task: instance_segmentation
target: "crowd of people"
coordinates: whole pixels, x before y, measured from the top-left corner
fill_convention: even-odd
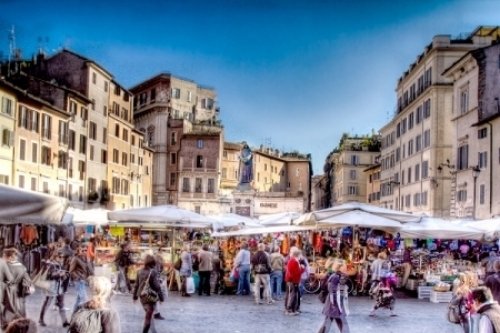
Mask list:
[[[46,282],[45,295],[39,314],[38,326],[46,326],[47,311],[53,303],[59,314],[61,326],[72,333],[98,332],[117,333],[121,332],[119,315],[110,305],[112,294],[130,294],[134,302],[139,301],[144,311],[143,333],[155,332],[155,320],[163,320],[159,305],[164,302],[168,294],[167,275],[160,251],[154,255],[148,254],[143,259],[143,267],[138,271],[134,285],[129,279],[129,269],[133,263],[130,242],[122,243],[116,257],[116,283],[113,287],[109,278],[94,275],[95,245],[91,242],[77,242],[62,239],[50,245],[41,269],[32,280],[26,268],[19,260],[19,253],[15,247],[4,248],[0,264],[0,322],[3,332],[36,332],[37,326],[26,314],[26,301],[33,292],[33,285],[40,287],[42,282]],[[243,240],[233,261],[232,274],[237,281],[236,295],[253,295],[256,305],[281,303],[286,316],[296,316],[301,314],[301,300],[304,293],[304,286],[309,277],[310,265],[302,250],[293,245],[288,255],[284,256],[279,249],[260,242],[250,252],[249,245]],[[457,312],[457,322],[463,329],[464,333],[481,333],[500,332],[500,258],[493,252],[487,261],[486,277],[481,281],[476,272],[468,271],[459,273],[453,287],[453,298],[450,304]],[[196,271],[199,278],[197,291],[199,296],[209,296],[216,291],[211,281],[215,271],[220,281],[222,267],[219,259],[206,243],[195,250],[186,242],[179,256],[179,260],[168,274],[171,279],[179,278],[179,291],[182,297],[190,297],[195,291],[193,276]],[[321,285],[324,318],[317,333],[328,333],[334,325],[341,333],[349,333],[348,317],[349,313],[348,294],[346,283],[349,274],[346,261],[331,257],[325,263],[326,273],[322,276]],[[386,251],[380,251],[369,266],[368,291],[374,302],[370,316],[374,316],[379,308],[389,309],[390,316],[395,316],[395,296],[396,278]],[[73,287],[76,295],[75,302],[71,308],[65,307],[65,296],[69,287]],[[400,266],[404,267],[408,262],[403,260]],[[408,278],[405,270],[402,278]],[[251,275],[254,283],[251,290]]]

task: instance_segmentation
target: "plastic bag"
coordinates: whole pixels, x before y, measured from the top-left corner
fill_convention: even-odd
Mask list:
[[[186,292],[189,294],[194,294],[195,292],[195,286],[193,276],[192,278],[191,276],[186,278]]]

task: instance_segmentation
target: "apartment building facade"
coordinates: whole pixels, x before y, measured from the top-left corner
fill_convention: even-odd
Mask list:
[[[437,35],[418,58],[400,78],[396,87],[397,97],[397,109],[394,118],[380,130],[382,138],[381,169],[381,194],[380,205],[388,208],[440,217],[450,216],[450,199],[452,178],[449,171],[453,171],[453,152],[454,132],[452,124],[453,86],[451,79],[441,74],[468,51],[491,44],[491,37],[484,36],[477,30],[465,37],[453,38],[447,35]]]
[[[500,170],[499,162],[500,150],[500,138],[497,134],[500,129],[500,86],[498,80],[500,76],[500,44],[493,45],[471,51],[448,68],[444,74],[453,81],[453,103],[452,120],[454,133],[453,152],[452,160],[454,164],[451,176],[450,216],[458,218],[486,219],[499,215],[500,193],[497,189],[500,184],[500,179],[496,176]],[[494,29],[490,34],[498,37],[500,30]]]
[[[15,143],[14,136],[16,124],[17,102],[16,89],[7,81],[0,79],[0,132],[1,136],[0,149],[0,184],[13,185],[14,165],[14,147]]]
[[[352,201],[366,202],[367,198],[366,185],[367,179],[367,175],[364,170],[375,163],[376,158],[379,154],[380,142],[378,136],[374,135],[366,138],[358,137],[351,137],[344,135],[337,149],[329,155],[327,162],[329,171],[328,176],[330,179],[331,192],[330,205],[332,206],[341,204]]]
[[[152,199],[154,205],[165,204],[181,205],[179,189],[183,186],[180,182],[180,157],[183,137],[193,131],[197,133],[204,131],[208,133],[217,132],[222,136],[222,128],[218,119],[219,110],[216,106],[216,93],[214,89],[201,86],[191,80],[185,79],[166,73],[161,73],[129,89],[134,95],[134,116],[136,128],[145,133],[147,146],[154,150],[153,161],[153,195]],[[217,151],[223,151],[220,146]]]
[[[378,158],[376,158],[375,163],[364,170],[366,177],[367,182],[366,185],[366,202],[373,205],[380,206],[380,173],[381,167]]]

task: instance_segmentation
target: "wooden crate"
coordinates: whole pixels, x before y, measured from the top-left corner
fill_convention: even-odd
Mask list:
[[[419,286],[418,289],[418,299],[430,299],[431,292],[433,289],[433,287],[431,286]]]
[[[451,301],[452,297],[452,292],[439,292],[432,290],[431,293],[430,298],[430,302],[435,303],[447,303]]]

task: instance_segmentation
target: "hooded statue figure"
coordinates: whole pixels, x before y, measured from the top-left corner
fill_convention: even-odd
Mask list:
[[[253,173],[252,156],[252,152],[248,145],[245,143],[240,153],[240,184],[251,183],[253,179]]]

